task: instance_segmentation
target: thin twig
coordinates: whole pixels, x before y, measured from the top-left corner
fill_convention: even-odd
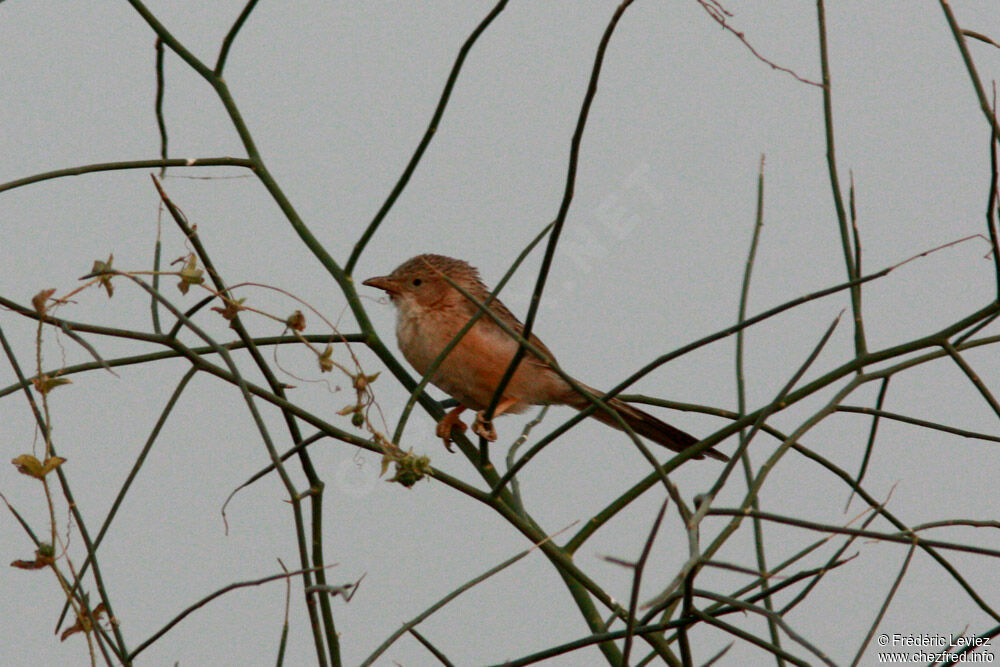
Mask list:
[[[315,568],[290,572],[285,572],[257,579],[232,583],[200,599],[186,608],[172,619],[164,626],[135,648],[128,656],[130,663],[138,655],[189,615],[219,597],[234,590],[242,588],[259,586],[274,581],[302,575],[315,569]]]
[[[880,420],[882,409],[887,392],[891,376],[883,378],[881,383],[874,410],[868,438],[861,463],[855,483],[859,486],[864,479],[874,446]],[[848,498],[845,507],[846,512],[854,495],[853,490]]]
[[[708,514],[714,516],[757,516],[765,520],[797,527],[809,530],[831,533],[837,533],[868,538],[875,540],[907,544],[915,544],[935,548],[983,555],[995,558],[1000,558],[1000,550],[977,546],[937,540],[929,540],[921,538],[909,531],[905,534],[893,533],[884,533],[829,524],[824,524],[766,512],[759,512],[747,509],[743,510],[737,509],[717,508],[709,510]]]
[[[791,69],[780,65],[762,55],[748,40],[743,32],[738,31],[729,24],[727,19],[733,15],[725,9],[715,0],[697,0],[708,15],[726,30],[735,36],[751,53],[756,59],[775,70],[787,73],[798,81],[813,86],[820,87],[824,84],[802,77]]]
[[[241,158],[221,157],[211,158],[167,159],[154,159],[90,164],[44,172],[17,179],[0,184],[0,192],[6,191],[32,184],[59,178],[108,171],[157,168],[176,167],[195,167],[234,166],[253,169],[254,165],[251,161]]]
[[[227,34],[222,43],[215,67],[213,71],[216,76],[222,76],[230,48],[240,30],[257,4],[258,0],[248,0],[246,4]]]
[[[633,578],[629,602],[628,615],[625,640],[622,651],[622,664],[627,665],[633,642],[639,598],[640,586],[644,569],[652,549],[652,546],[665,514],[669,501],[669,497],[664,499],[651,527],[639,558],[634,567]]]

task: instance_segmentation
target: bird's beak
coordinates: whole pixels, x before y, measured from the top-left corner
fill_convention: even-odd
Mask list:
[[[361,284],[373,287],[383,290],[391,295],[399,294],[398,286],[395,280],[388,276],[380,276],[367,279]]]

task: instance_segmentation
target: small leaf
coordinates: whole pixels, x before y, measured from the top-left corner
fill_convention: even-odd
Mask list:
[[[386,481],[391,482],[395,482],[400,484],[407,488],[411,488],[419,481],[427,476],[431,470],[429,457],[423,455],[417,456],[413,454],[411,450],[402,457],[395,460],[396,473],[394,477]],[[383,460],[383,473],[386,464]]]
[[[224,300],[224,307],[212,307],[211,310],[215,312],[220,313],[222,317],[228,321],[232,321],[243,308],[242,304],[245,302],[245,297],[237,300],[227,299]]]
[[[178,287],[182,294],[186,295],[190,286],[204,283],[203,271],[197,267],[197,257],[193,253],[188,256],[185,266],[179,273],[181,280]]]
[[[364,390],[378,378],[380,372],[377,372],[371,375],[367,375],[360,373],[355,376],[353,382],[354,388],[360,391]]]
[[[101,260],[95,260],[92,267],[91,274],[96,276],[110,271],[113,263],[113,254],[111,254],[106,262]]]
[[[36,561],[15,560],[11,564],[11,566],[19,569],[34,570],[41,569],[48,566],[47,564]]]
[[[41,462],[35,457],[29,454],[25,454],[12,459],[11,463],[17,468],[20,473],[40,479],[43,477],[43,467]]]
[[[110,299],[113,295],[114,288],[111,281],[113,276],[111,275],[113,259],[113,252],[106,262],[99,260],[95,260],[92,268],[91,275],[99,276],[99,284],[105,288]]]
[[[321,372],[330,372],[334,369],[334,364],[332,360],[332,354],[333,350],[332,345],[328,344],[322,353],[319,355],[318,360]]]
[[[12,567],[29,570],[35,570],[44,568],[54,563],[54,550],[50,544],[45,543],[41,543],[35,553],[35,560],[31,561],[21,560],[16,560],[11,563]]]
[[[60,641],[65,641],[70,636],[79,632],[89,632],[90,628],[90,621],[82,614],[78,616],[75,624],[61,633],[60,637]]]
[[[35,561],[16,560],[11,562],[10,566],[16,568],[29,570],[40,569],[46,566],[40,565]]]
[[[57,290],[53,289],[42,290],[33,297],[31,301],[36,313],[43,316],[47,310],[47,303],[49,298]]]
[[[31,381],[37,391],[44,395],[48,394],[55,387],[72,383],[70,379],[64,378],[54,377],[44,374],[38,377],[34,377]]]
[[[62,641],[73,634],[83,631],[89,633],[92,628],[90,617],[84,614],[80,614],[77,618],[77,622],[74,625],[63,632],[60,637]],[[105,615],[107,610],[102,601],[92,610],[91,615],[95,621],[100,621],[103,615]]]
[[[66,462],[65,458],[57,456],[52,456],[46,460],[42,467],[42,476],[46,475],[53,470]]]
[[[288,328],[301,332],[305,330],[306,326],[306,322],[304,314],[300,310],[296,310],[293,314],[286,319],[285,323]]]
[[[54,456],[47,459],[44,464],[31,454],[24,454],[10,461],[17,469],[21,473],[38,479],[42,479],[50,472],[65,462],[66,458]]]

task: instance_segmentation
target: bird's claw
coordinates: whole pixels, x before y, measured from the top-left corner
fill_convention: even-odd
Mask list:
[[[487,421],[483,419],[483,413],[481,410],[477,415],[472,427],[474,433],[484,438],[489,442],[493,442],[497,440],[497,433],[491,421]]]
[[[443,440],[445,448],[451,453],[453,450],[450,443],[452,443],[451,432],[453,428],[457,428],[461,433],[467,430],[466,424],[462,422],[457,413],[449,412],[438,423],[436,429],[436,435]]]

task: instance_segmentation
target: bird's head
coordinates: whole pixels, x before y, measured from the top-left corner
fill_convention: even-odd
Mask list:
[[[432,254],[422,254],[407,260],[388,275],[369,278],[362,284],[380,289],[387,293],[394,305],[405,311],[415,308],[423,309],[458,304],[468,301],[451,283],[457,284],[477,299],[483,299],[487,293],[476,269],[463,260]]]

